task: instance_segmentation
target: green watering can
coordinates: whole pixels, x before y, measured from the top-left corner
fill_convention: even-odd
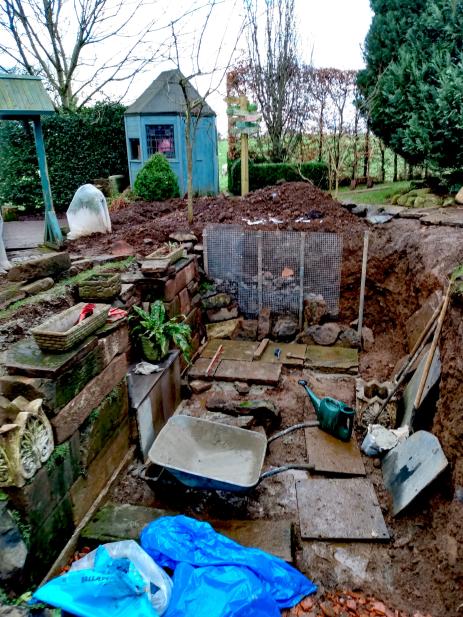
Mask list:
[[[299,380],[298,383],[304,387],[314,407],[316,413],[320,428],[330,434],[343,441],[349,441],[352,434],[355,414],[355,410],[342,402],[330,397],[319,399],[308,386],[306,380]]]

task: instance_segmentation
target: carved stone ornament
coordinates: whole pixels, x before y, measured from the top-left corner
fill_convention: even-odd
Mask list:
[[[54,447],[52,428],[42,409],[42,398],[29,402],[21,396],[11,402],[0,396],[0,487],[13,486],[21,487],[29,480],[48,459],[53,451]]]

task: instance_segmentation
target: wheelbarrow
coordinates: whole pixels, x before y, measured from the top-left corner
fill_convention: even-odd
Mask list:
[[[254,488],[263,480],[288,470],[294,469],[312,471],[315,467],[307,463],[283,465],[261,474],[268,444],[296,429],[318,425],[314,422],[305,422],[286,429],[274,435],[269,439],[259,433],[207,420],[184,415],[172,416],[158,434],[148,454],[149,461],[160,471],[156,477],[146,476],[146,468],[141,470],[138,475],[144,480],[155,481],[160,478],[161,473],[166,470],[184,485],[195,489],[231,491],[237,493],[244,493]]]

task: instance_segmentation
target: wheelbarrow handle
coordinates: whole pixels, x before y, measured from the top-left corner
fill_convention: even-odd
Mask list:
[[[308,463],[302,463],[298,464],[290,464],[284,465],[262,473],[259,479],[258,484],[263,480],[281,473],[290,470],[294,470],[313,471],[316,467],[312,464]]]
[[[270,437],[267,441],[267,446],[274,441],[291,433],[294,431],[304,428],[319,427],[319,422],[315,420],[313,421],[309,421],[296,424],[277,433]]]

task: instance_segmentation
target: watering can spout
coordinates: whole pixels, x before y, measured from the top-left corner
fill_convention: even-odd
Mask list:
[[[321,399],[317,397],[313,391],[309,388],[307,382],[304,380],[299,380],[298,383],[299,385],[303,386],[307,393],[317,413],[317,415],[320,409]]]

